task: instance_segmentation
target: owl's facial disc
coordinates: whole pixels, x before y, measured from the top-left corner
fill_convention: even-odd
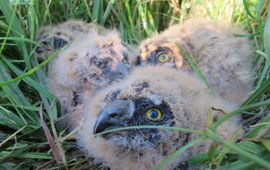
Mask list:
[[[118,127],[138,126],[157,125],[172,126],[174,125],[173,116],[169,107],[165,102],[161,101],[161,103],[153,102],[147,98],[136,98],[138,99],[124,100],[117,100],[107,105],[102,111],[97,119],[92,133],[96,134],[110,129],[120,128]],[[134,129],[122,131],[114,132],[108,134],[102,135],[105,139],[109,141],[113,141],[117,145],[122,146],[124,141],[131,143],[139,140],[142,145],[148,145],[154,146],[159,143],[161,136],[159,133],[160,129],[148,129]]]

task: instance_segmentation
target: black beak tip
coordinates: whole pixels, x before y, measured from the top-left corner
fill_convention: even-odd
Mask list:
[[[103,131],[104,131],[105,127],[101,124],[100,124],[97,122],[96,122],[94,127],[93,130],[93,134],[97,134]]]

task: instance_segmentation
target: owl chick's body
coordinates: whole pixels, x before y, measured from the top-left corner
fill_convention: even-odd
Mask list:
[[[230,111],[232,107],[219,98],[210,94],[206,86],[198,79],[193,75],[166,67],[152,66],[134,68],[136,69],[125,79],[115,83],[109,87],[100,92],[94,97],[90,97],[86,94],[83,99],[84,113],[85,118],[81,129],[78,136],[79,145],[98,161],[114,170],[126,169],[133,170],[149,170],[155,167],[157,163],[173,152],[180,148],[189,142],[199,137],[195,134],[156,129],[142,129],[121,131],[99,136],[95,136],[95,134],[107,130],[119,127],[135,126],[140,125],[158,125],[201,130],[207,127],[209,109],[213,107],[224,111],[225,112]],[[194,146],[181,154],[178,158],[167,165],[165,169],[172,169],[193,155],[207,151],[212,143],[208,140],[198,145]],[[216,132],[223,139],[229,139],[232,135],[239,127],[238,123],[236,119],[232,119],[225,122]],[[225,113],[220,111],[214,111],[216,120]]]
[[[37,50],[36,52],[38,59],[45,59],[52,54],[66,45],[67,47],[54,58],[49,65],[47,74],[49,87],[52,92],[60,101],[63,113],[71,113],[65,119],[71,129],[78,125],[82,117],[81,104],[81,95],[85,90],[91,96],[99,90],[114,81],[122,78],[128,74],[129,66],[127,59],[125,57],[129,55],[130,51],[122,43],[118,32],[114,30],[107,30],[100,26],[93,24],[89,24],[79,21],[69,21],[53,27],[48,27],[42,30],[38,36],[39,41],[43,46],[43,50]]]
[[[187,60],[185,58],[183,53],[179,48],[179,47],[191,54],[189,57],[193,58],[211,86],[217,93],[225,99],[239,106],[246,98],[248,93],[252,91],[254,76],[254,71],[252,68],[252,60],[250,43],[247,38],[237,36],[234,34],[245,34],[243,31],[237,28],[228,28],[227,26],[204,19],[192,19],[186,21],[182,24],[173,25],[163,32],[157,35],[155,35],[143,41],[140,46],[141,55],[137,62],[143,65],[150,64],[166,65],[190,72],[194,72]]]

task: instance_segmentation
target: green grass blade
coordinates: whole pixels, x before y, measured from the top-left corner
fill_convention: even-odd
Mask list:
[[[248,105],[252,103],[256,102],[257,99],[261,96],[267,91],[270,89],[270,78],[269,78],[267,79],[266,79],[256,91],[249,97],[248,98],[242,105],[243,106]]]
[[[62,51],[67,47],[63,47],[62,49],[54,53],[52,56],[48,57],[48,59],[42,62],[42,63],[35,67],[30,70],[22,75],[19,76],[13,79],[5,81],[6,82],[0,82],[0,87],[6,86],[7,85],[21,80],[31,75],[40,69],[42,69],[40,68],[46,65],[54,58]]]
[[[207,136],[216,142],[221,143],[225,146],[234,151],[238,154],[248,159],[253,162],[255,162],[259,165],[265,168],[269,169],[270,167],[270,162],[261,158],[242,149],[235,144],[234,144],[231,142],[225,140],[225,141],[223,140],[215,134],[210,130],[208,128],[207,133],[208,131]]]
[[[229,113],[225,115],[221,118],[213,125],[213,129],[215,130],[223,123],[230,118],[234,116],[243,112],[244,111],[251,109],[257,108],[261,106],[268,105],[270,104],[270,99],[265,101],[264,101],[253,104],[247,105],[242,106],[236,110]]]
[[[104,14],[102,18],[102,21],[101,22],[103,26],[106,21],[115,3],[115,0],[110,0],[108,4]]]
[[[99,4],[103,2],[99,0],[93,0],[93,5],[94,3],[92,11],[92,20],[93,22],[97,22],[98,23],[99,19],[98,21],[99,17],[100,9],[101,4]]]
[[[120,128],[116,128],[104,131],[105,132],[98,133],[94,135],[102,135],[115,132],[126,130],[137,129],[156,129],[169,130],[176,131],[184,133],[188,133],[203,134],[203,132],[198,130],[196,130],[185,128],[176,127],[160,126],[154,126],[148,125],[150,126],[131,126]]]
[[[246,1],[248,0],[243,0],[243,4],[246,12],[250,17],[255,19],[255,18],[251,13],[249,9],[251,7],[249,5],[251,4],[248,2]]]

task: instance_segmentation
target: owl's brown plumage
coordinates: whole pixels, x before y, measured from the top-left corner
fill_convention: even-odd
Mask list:
[[[237,28],[228,27],[222,24],[206,20],[207,19],[192,19],[186,21],[182,24],[173,25],[163,32],[153,36],[143,41],[140,45],[141,54],[137,61],[142,65],[149,64],[165,65],[190,72],[194,72],[188,63],[178,46],[179,46],[189,53],[191,53],[199,67],[209,83],[218,94],[227,100],[239,106],[245,99],[248,93],[252,90],[254,78],[254,71],[252,68],[252,60],[250,43],[248,39],[243,37],[238,36],[235,34],[245,34],[241,29]],[[162,54],[167,54],[169,59],[167,62],[163,60],[167,58]],[[159,56],[161,57],[161,61],[159,60]]]
[[[112,82],[118,79],[125,77],[129,71],[128,57],[130,53],[129,49],[123,44],[117,31],[113,30],[107,30],[100,26],[93,24],[89,24],[79,21],[69,21],[53,27],[47,27],[43,29],[38,36],[38,40],[43,46],[43,51],[37,51],[37,57],[41,59],[45,59],[52,54],[66,45],[68,46],[49,63],[48,72],[47,74],[49,87],[53,93],[60,101],[64,113],[70,113],[75,112],[78,114],[70,114],[71,118],[68,118],[67,123],[71,124],[71,128],[74,128],[80,120],[81,114],[81,95],[83,91],[87,91],[89,95],[93,95],[98,90],[105,87]]]
[[[79,145],[98,161],[114,170],[126,169],[135,170],[139,169],[150,170],[160,161],[168,155],[198,137],[198,135],[171,131],[152,129],[128,130],[109,134],[101,136],[95,136],[96,133],[115,128],[139,125],[160,125],[187,128],[201,130],[206,128],[209,110],[212,107],[220,109],[226,112],[230,111],[232,107],[221,99],[210,94],[206,86],[198,79],[193,75],[166,67],[152,66],[134,68],[136,69],[125,79],[115,83],[108,88],[104,89],[94,96],[85,95],[83,101],[84,120],[78,136]],[[208,140],[187,150],[176,159],[166,166],[166,169],[173,168],[183,161],[187,160],[190,156],[207,151],[212,142]],[[240,126],[236,119],[232,119],[227,121],[216,131],[223,139],[229,139],[232,135]],[[215,111],[215,118],[217,119],[225,113]],[[157,119],[155,109],[158,109],[162,115]],[[149,117],[149,109],[152,115]]]

